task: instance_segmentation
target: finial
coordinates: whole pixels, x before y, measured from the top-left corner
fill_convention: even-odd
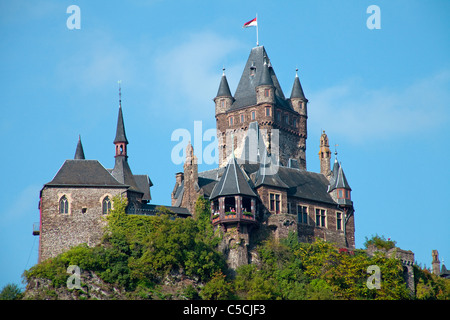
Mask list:
[[[225,69],[224,65],[222,69],[223,71],[223,76],[225,76]]]
[[[336,144],[335,145],[335,152],[334,153],[336,157],[336,162],[337,160],[337,156],[338,152],[337,151],[337,147],[340,145]]]
[[[119,89],[119,105],[121,108],[121,82],[123,81],[119,80],[118,79]]]
[[[296,69],[296,76],[298,79],[298,66]]]

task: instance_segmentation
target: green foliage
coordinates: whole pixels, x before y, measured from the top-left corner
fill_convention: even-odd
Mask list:
[[[22,295],[22,292],[18,285],[13,283],[9,283],[4,286],[0,292],[0,300],[17,300],[21,299]]]
[[[196,210],[197,220],[189,218],[184,219],[176,218],[165,208],[161,208],[160,214],[153,216],[126,215],[125,210],[127,203],[126,198],[115,197],[113,209],[106,217],[108,223],[105,232],[101,245],[93,248],[83,244],[72,248],[54,258],[49,259],[35,266],[24,272],[24,278],[28,281],[32,278],[40,278],[49,279],[55,288],[65,286],[70,275],[66,272],[68,265],[77,265],[81,269],[95,272],[103,281],[120,286],[130,292],[135,290],[137,297],[148,297],[157,283],[171,272],[183,272],[188,276],[196,277],[201,281],[209,281],[214,274],[225,270],[226,264],[222,256],[214,248],[220,239],[215,235],[210,222],[209,202],[202,198],[197,201]]]
[[[307,299],[411,299],[403,278],[403,269],[400,261],[394,258],[388,258],[380,251],[370,258],[363,249],[350,252],[342,252],[333,244],[320,240],[310,244],[298,242],[296,233],[290,233],[287,238],[279,241],[271,239],[261,241],[255,249],[258,257],[256,264],[239,266],[233,279],[226,277],[227,267],[223,257],[216,249],[221,239],[220,233],[214,229],[210,221],[210,202],[200,196],[196,203],[194,218],[178,219],[165,208],[161,208],[162,212],[154,216],[125,215],[126,199],[115,197],[114,208],[106,218],[108,222],[102,244],[96,247],[89,247],[84,244],[72,248],[66,252],[38,264],[23,273],[27,282],[34,278],[50,279],[53,288],[48,288],[44,296],[57,298],[56,288],[65,286],[70,275],[66,272],[68,265],[77,265],[84,271],[92,271],[104,281],[124,289],[129,299],[166,299],[174,297],[174,292],[168,292],[163,289],[163,280],[172,275],[181,274],[200,281],[178,289],[175,296],[190,299],[284,299],[288,300]],[[450,299],[450,280],[437,277],[414,265],[417,299]],[[379,266],[381,273],[381,289],[369,289],[366,282],[369,276],[366,269],[372,265]],[[366,246],[371,244],[386,249],[391,248],[395,242],[376,236],[366,241]],[[3,288],[0,298],[20,298],[20,292],[11,286]]]
[[[225,300],[233,298],[233,293],[232,284],[226,281],[226,276],[221,272],[215,272],[211,280],[204,286],[200,293],[202,299],[207,300]]]
[[[416,287],[416,298],[420,300],[450,300],[450,279],[441,278],[433,274],[427,270],[414,265],[414,275]]]
[[[384,236],[379,237],[377,233],[374,237],[374,234],[369,240],[366,236],[364,246],[367,249],[370,245],[374,245],[376,248],[381,249],[389,250],[395,247],[397,241],[393,241],[389,239],[387,241]]]

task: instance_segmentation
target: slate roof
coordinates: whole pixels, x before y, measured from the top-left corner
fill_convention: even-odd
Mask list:
[[[114,143],[120,142],[124,142],[128,144],[128,141],[126,137],[124,125],[122,110],[121,106],[119,106],[118,120],[117,122],[116,135],[114,141]]]
[[[248,106],[255,105],[257,101],[256,98],[256,87],[260,85],[263,78],[265,83],[267,81],[267,74],[263,77],[264,63],[266,62],[268,66],[266,71],[269,75],[275,89],[275,100],[277,105],[283,108],[292,110],[292,108],[286,99],[279,83],[264,46],[259,46],[252,49],[249,56],[236,90],[234,96],[235,101],[233,103],[230,110],[236,110]],[[251,74],[254,69],[254,75]]]
[[[115,161],[115,165],[111,172],[111,175],[118,181],[123,184],[128,185],[130,186],[130,190],[134,191],[141,192],[136,181],[127,161],[125,156],[116,156]]]
[[[124,185],[118,181],[96,160],[80,160],[66,160],[53,179],[53,180],[46,184],[46,186],[87,186],[110,187],[124,187]]]
[[[218,182],[214,187],[210,195],[210,199],[214,199],[221,196],[232,195],[245,195],[255,197],[257,196],[250,186],[247,181],[247,179],[244,174],[240,167],[237,163],[236,159],[233,155],[228,163],[222,176]]]
[[[184,217],[191,216],[191,214],[187,208],[171,206],[167,206],[152,204],[145,204],[141,206],[143,207],[131,209],[133,210],[127,213],[130,213],[128,214],[152,215],[156,215],[162,207],[166,208],[176,214],[176,215]]]
[[[298,75],[297,73],[296,75],[291,93],[290,99],[291,98],[298,98],[308,101],[305,97]]]
[[[337,158],[334,163],[332,172],[332,176],[330,180],[330,184],[329,191],[331,191],[338,188],[344,188],[342,189],[352,190],[346,178],[343,170],[341,164],[338,163]]]
[[[77,144],[76,151],[74,157],[74,159],[79,160],[84,160],[85,158],[85,156],[81,141],[81,137],[79,135],[79,139]]]
[[[135,181],[137,185],[139,191],[143,192],[142,200],[150,201],[151,199],[150,187],[154,185],[148,176],[149,175],[133,175]]]
[[[216,97],[230,97],[232,96],[225,73],[222,76],[218,91]]]

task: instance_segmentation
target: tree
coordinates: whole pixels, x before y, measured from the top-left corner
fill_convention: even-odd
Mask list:
[[[22,292],[18,285],[13,283],[10,283],[5,285],[2,289],[0,293],[0,300],[17,300],[21,299],[22,295]]]

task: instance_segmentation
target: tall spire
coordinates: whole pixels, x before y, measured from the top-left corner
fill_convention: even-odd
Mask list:
[[[113,143],[116,145],[116,156],[121,155],[127,156],[126,153],[126,146],[128,143],[128,141],[126,137],[122,111],[121,102],[121,81],[119,81],[119,107],[118,118],[117,122],[116,135]]]
[[[85,160],[84,150],[83,149],[81,141],[81,137],[79,134],[79,138],[78,141],[74,158],[76,160]]]

